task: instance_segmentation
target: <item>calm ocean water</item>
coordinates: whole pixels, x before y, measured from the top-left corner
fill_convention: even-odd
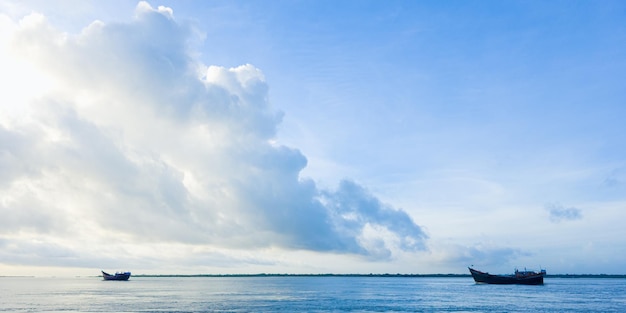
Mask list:
[[[133,277],[127,282],[103,281],[98,277],[62,278],[25,278],[3,277],[0,281],[0,311],[13,312],[626,312],[626,279],[610,278],[547,278],[544,286],[492,285],[478,285],[470,278],[362,277],[225,277],[171,278]]]

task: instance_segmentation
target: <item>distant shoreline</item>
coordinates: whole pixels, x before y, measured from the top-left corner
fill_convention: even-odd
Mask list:
[[[188,277],[192,278],[193,277],[396,277],[400,278],[404,277],[423,278],[471,278],[471,274],[282,274],[261,273],[257,274],[142,274],[132,275],[132,277],[179,277],[183,278]],[[626,274],[547,274],[545,278],[626,278]]]
[[[403,278],[472,278],[470,274],[387,274],[333,274],[329,273],[325,274],[308,274],[264,273],[256,274],[134,274],[130,277],[139,278],[200,278],[204,277],[209,278],[265,277],[380,277]],[[626,274],[547,274],[545,278],[605,278],[626,279]],[[38,276],[17,275],[13,276],[9,275],[0,275],[0,278],[37,278]],[[92,276],[74,276],[77,277],[100,277],[103,275],[94,275]],[[49,277],[47,276],[41,276],[42,277]]]

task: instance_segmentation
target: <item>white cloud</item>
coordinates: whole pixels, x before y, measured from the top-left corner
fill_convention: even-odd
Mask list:
[[[562,205],[557,203],[553,203],[551,204],[547,204],[545,208],[548,210],[550,216],[550,220],[555,223],[561,222],[562,221],[566,221],[577,220],[582,218],[582,214],[580,209],[574,207],[566,208]]]
[[[3,248],[2,262],[31,265],[98,266],[98,262],[113,262],[107,253],[95,248],[110,244],[125,248],[127,260],[156,258],[160,244],[169,252],[190,255],[198,262],[212,262],[225,256],[228,250],[277,248],[353,254],[387,258],[401,251],[417,251],[425,249],[426,234],[405,212],[382,203],[355,182],[343,181],[337,190],[321,190],[309,179],[299,177],[308,160],[296,149],[276,144],[274,135],[283,115],[268,103],[268,86],[260,70],[249,64],[233,68],[203,65],[193,58],[188,41],[193,32],[188,25],[175,21],[172,9],[161,7],[154,9],[143,1],[137,7],[135,20],[126,24],[106,24],[97,20],[75,36],[56,30],[39,14],[30,15],[14,25],[11,35],[3,34],[2,56],[10,59],[2,64],[17,64],[10,74],[2,74],[4,86],[14,92],[5,94],[0,117],[0,215],[0,243]],[[54,82],[25,85],[27,77],[40,76]],[[237,257],[242,262],[254,263],[250,257]],[[207,248],[223,252],[206,254]]]

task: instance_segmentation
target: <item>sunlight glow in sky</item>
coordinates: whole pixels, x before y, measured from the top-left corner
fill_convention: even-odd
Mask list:
[[[545,268],[551,273],[625,273],[626,163],[626,4],[619,1],[480,1],[390,1],[159,1],[0,1],[0,275],[96,275],[100,269],[124,269],[139,273],[465,273],[468,264],[492,272],[511,272],[514,267]]]

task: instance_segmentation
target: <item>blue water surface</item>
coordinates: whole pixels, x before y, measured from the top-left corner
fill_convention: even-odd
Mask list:
[[[498,285],[475,284],[471,278],[379,277],[133,277],[127,282],[103,281],[99,277],[49,278],[1,277],[0,282],[0,311],[15,312],[626,312],[626,280],[618,278],[547,278],[544,286]]]

